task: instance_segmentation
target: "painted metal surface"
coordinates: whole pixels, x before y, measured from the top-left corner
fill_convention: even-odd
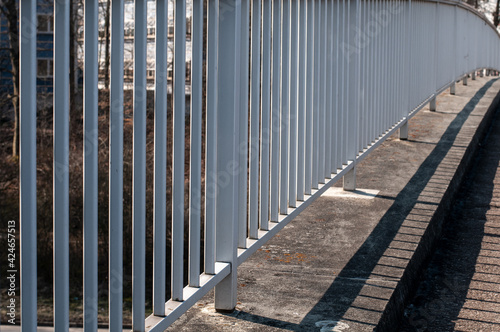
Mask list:
[[[500,36],[482,15],[462,3],[442,1],[328,0],[209,0],[205,9],[202,1],[175,0],[173,50],[169,49],[167,0],[156,0],[154,131],[154,243],[146,242],[146,177],[148,17],[147,0],[135,0],[134,70],[133,255],[133,331],[163,330],[210,290],[215,288],[215,309],[230,311],[236,306],[237,267],[334,183],[343,178],[345,190],[356,190],[356,165],[398,129],[403,140],[408,137],[410,119],[429,102],[434,110],[437,95],[471,73],[473,80],[478,69],[500,69]],[[36,5],[30,0],[21,0],[21,186],[21,305],[23,330],[36,331],[36,68],[34,23]],[[98,71],[97,43],[98,39],[97,0],[85,0],[84,135],[84,326],[89,332],[97,330],[97,241]],[[109,308],[110,330],[122,330],[123,318],[123,53],[124,0],[111,1],[110,154],[109,251]],[[68,176],[68,107],[67,66],[58,66],[54,76],[55,113],[54,182],[55,308],[55,327],[68,330]],[[146,247],[153,247],[153,314],[145,319]],[[55,46],[64,50],[68,39],[64,27],[68,22],[66,2],[57,2]],[[167,165],[167,135],[172,136],[172,165]],[[171,200],[167,199],[166,177],[172,176]],[[58,63],[68,61],[66,52],[55,52]],[[169,65],[173,66],[172,90],[169,86]],[[166,237],[168,225],[172,227],[171,243]],[[167,220],[167,204],[171,204],[172,218]],[[166,132],[170,120],[173,125],[173,133]],[[168,109],[170,91],[174,109]],[[173,53],[173,63],[169,63],[169,52]],[[191,71],[186,78],[187,63]],[[170,277],[171,290],[166,289]],[[170,245],[171,257],[166,256]]]
[[[84,327],[94,332],[97,328],[98,272],[98,193],[98,136],[98,92],[97,88],[98,74],[98,51],[97,47],[98,29],[98,2],[93,0],[86,0],[85,9],[84,53],[85,57],[84,70],[84,166],[83,175],[84,181],[83,185],[84,201],[83,229],[84,273]],[[110,296],[110,302],[114,299]]]
[[[53,225],[54,233],[53,237],[54,245],[54,325],[55,329],[62,331],[68,331],[69,327],[69,28],[70,10],[69,1],[61,1],[54,4],[54,63],[59,64],[54,69],[54,165],[53,169],[54,175],[53,179],[54,185],[54,209]]]

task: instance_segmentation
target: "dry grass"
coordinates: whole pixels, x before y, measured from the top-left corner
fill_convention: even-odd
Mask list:
[[[53,234],[52,195],[53,171],[52,160],[53,138],[51,109],[38,113],[37,140],[37,206],[38,294],[39,322],[50,324],[52,320],[52,297],[53,253],[52,238]],[[70,186],[69,190],[70,204],[70,277],[71,325],[78,325],[82,324],[83,263],[83,129],[82,106],[73,107],[71,114],[69,165]],[[100,96],[99,125],[99,163],[98,190],[99,270],[98,274],[99,286],[99,323],[107,324],[108,256],[108,187],[109,130],[107,94],[103,92]],[[132,142],[133,136],[132,113],[132,96],[126,91],[124,110],[124,151],[123,212],[124,298],[124,325],[131,324],[130,309],[131,305],[132,239]],[[19,163],[10,157],[12,132],[10,123],[0,124],[0,140],[2,144],[0,150],[0,212],[2,224],[10,220],[19,220]],[[147,181],[146,196],[146,264],[146,277],[147,307],[150,308],[152,289],[153,204],[154,136],[153,95],[148,95],[147,120],[146,177]],[[169,247],[170,242],[172,179],[172,117],[169,111],[167,131],[167,202],[167,243]],[[189,119],[186,117],[185,186],[185,226],[187,236],[189,173]],[[4,275],[6,256],[2,253],[0,257],[0,274]],[[0,248],[6,248],[5,239],[0,237]],[[0,284],[0,291],[5,295],[5,285]],[[169,280],[170,267],[167,267],[167,280]],[[4,307],[0,317],[5,320]],[[171,252],[167,247],[167,256]]]

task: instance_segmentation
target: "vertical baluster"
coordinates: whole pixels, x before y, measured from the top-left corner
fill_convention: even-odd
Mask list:
[[[454,8],[453,21],[453,35],[454,33],[453,40],[453,54],[458,54],[458,40],[457,11],[457,7]],[[452,80],[455,80],[458,75],[457,74],[457,61],[455,56],[453,56],[453,71],[451,77]]]
[[[289,148],[289,205],[296,208],[297,192],[297,139],[298,95],[298,27],[299,23],[298,18],[298,11],[299,1],[295,0],[291,0],[290,25],[290,108]]]
[[[307,77],[306,82],[306,106],[304,111],[306,112],[305,127],[305,186],[304,193],[310,195],[311,193],[313,179],[312,174],[312,161],[313,139],[312,141],[313,133],[313,113],[314,81],[314,0],[304,0],[307,1],[306,6],[307,25],[306,38],[307,49],[306,62],[306,73]]]
[[[299,21],[297,22],[298,28],[298,53],[298,113],[297,122],[298,126],[297,131],[297,198],[300,202],[304,200],[305,186],[305,125],[306,103],[306,65],[307,25],[307,14],[306,10],[307,6],[307,0],[298,0],[299,4]]]
[[[385,111],[386,117],[386,122],[384,126],[385,133],[392,123],[393,118],[392,116],[394,108],[394,77],[393,79],[395,65],[393,55],[394,51],[393,47],[393,21],[389,19],[387,27],[387,40],[386,38],[387,56],[386,60],[387,68],[387,81],[386,79],[387,85],[386,92],[387,104],[386,102],[387,107]],[[387,12],[392,2],[387,1],[385,8]]]
[[[352,132],[349,134],[348,150],[349,152],[348,159],[355,161],[358,154],[358,143],[359,121],[360,82],[360,66],[362,49],[355,52],[351,55],[349,69],[350,73],[348,77],[349,81],[348,89],[349,87],[349,127]],[[350,25],[352,25],[349,30],[349,45],[355,45],[355,30],[360,31],[361,27],[360,16],[360,6],[361,0],[357,0],[349,4],[350,8]]]
[[[390,50],[389,40],[390,32],[387,28],[384,29],[383,38],[383,83],[384,90],[383,91],[383,106],[382,110],[383,114],[382,134],[385,134],[389,123],[390,123],[388,115],[389,113],[388,111],[392,102],[389,95],[391,90],[388,91],[387,86],[390,86],[390,66],[389,62]],[[382,11],[387,11],[389,0],[383,0],[382,7]]]
[[[124,37],[124,0],[112,0],[111,5],[111,56],[113,60],[110,64],[110,108],[110,117],[109,186],[109,326],[112,331],[122,331],[123,283],[123,65]],[[95,310],[97,310],[97,288],[95,294]],[[95,318],[95,328],[97,328],[97,316]],[[94,280],[97,284],[97,272]],[[87,313],[83,316],[87,319]]]
[[[314,45],[314,79],[313,102],[313,128],[312,133],[313,137],[312,150],[313,150],[312,157],[312,188],[317,189],[319,182],[319,148],[320,106],[321,74],[320,76],[321,66],[321,52],[320,47],[321,23],[321,19],[320,15],[321,11],[321,7],[320,0],[314,0],[314,31],[313,35]]]
[[[346,0],[339,1],[341,9],[339,14],[342,16],[341,25],[340,42],[339,44],[342,49],[340,57],[340,65],[341,69],[339,73],[341,78],[340,81],[341,90],[339,91],[341,100],[339,109],[340,115],[339,123],[340,122],[340,158],[339,165],[347,164],[346,145],[345,143],[348,130],[346,121],[347,117],[347,79],[346,81],[348,63],[346,50],[342,48],[343,45],[347,45],[347,41],[346,36],[348,24],[347,16],[348,12],[346,11],[347,5]]]
[[[288,206],[288,183],[289,179],[288,174],[289,167],[288,152],[289,146],[288,142],[289,138],[288,134],[290,107],[290,85],[289,81],[290,67],[290,47],[289,43],[290,37],[290,0],[282,0],[283,11],[282,14],[282,32],[281,45],[282,57],[281,64],[282,68],[281,85],[281,98],[280,145],[280,209],[279,207],[280,214],[287,214]]]
[[[369,49],[369,55],[368,66],[370,73],[369,89],[370,95],[370,99],[367,106],[367,112],[369,113],[368,120],[369,134],[368,132],[367,145],[369,146],[375,141],[378,136],[377,127],[377,89],[376,85],[378,81],[378,75],[376,65],[376,58],[378,55],[378,41],[377,36],[374,36],[371,41]],[[368,7],[367,11],[368,19],[372,20],[372,14],[375,10],[377,1],[375,0],[368,0]]]
[[[280,120],[280,106],[281,92],[280,85],[281,81],[280,77],[281,57],[281,43],[280,39],[281,35],[281,0],[273,0],[273,14],[272,63],[272,83],[271,106],[271,167],[270,206],[270,219],[273,221],[278,221],[279,205],[279,168],[280,146],[279,135],[281,127]]]
[[[405,89],[408,76],[407,69],[407,64],[406,62],[408,58],[407,49],[407,43],[404,37],[405,36],[406,24],[407,20],[406,13],[406,7],[404,2],[399,0],[398,4],[399,14],[398,13],[399,24],[400,30],[399,28],[398,33],[400,48],[400,66],[401,70],[399,74],[399,87],[400,91],[399,106],[400,119],[401,115],[406,116],[406,108],[405,101],[408,100],[407,89]]]
[[[175,0],[174,59],[174,81],[173,100],[174,104],[173,115],[173,172],[172,176],[173,182],[173,186],[172,191],[173,195],[172,208],[173,213],[172,226],[172,299],[176,301],[183,301],[183,276],[184,224],[184,179],[185,175],[184,168],[185,111],[185,54],[186,32],[186,4],[185,0]]]
[[[384,93],[386,81],[385,80],[385,66],[384,68],[386,52],[385,51],[385,34],[385,28],[381,33],[379,37],[378,44],[378,55],[379,77],[379,91],[377,92],[379,101],[379,105],[378,116],[379,118],[377,132],[377,138],[381,137],[384,133],[385,129],[384,108],[385,108],[385,95]],[[380,0],[377,4],[378,6],[377,12],[385,10],[384,7],[384,0]]]
[[[375,90],[374,94],[375,98],[375,118],[374,125],[373,138],[377,139],[381,133],[381,97],[382,77],[380,59],[381,61],[381,35],[378,35],[374,42],[375,53],[374,57],[375,81]],[[374,0],[374,11],[375,13],[379,11],[381,2],[380,0]]]
[[[334,132],[333,139],[332,168],[332,172],[336,173],[340,166],[340,90],[340,59],[341,55],[340,50],[340,24],[341,20],[340,15],[340,1],[338,0],[333,2],[332,11],[333,9],[333,14],[332,21],[333,19],[332,33],[334,37],[333,48],[334,55],[333,59],[332,78],[334,81],[334,87],[333,91],[334,97]]]
[[[53,251],[54,257],[53,277],[54,281],[54,328],[66,332],[69,328],[69,48],[69,1],[59,1],[54,3],[54,63],[59,64],[54,69],[54,164],[53,168],[54,196],[53,203],[54,207],[53,228],[54,247]]]
[[[407,71],[407,60],[408,56],[406,53],[406,49],[407,43],[404,38],[405,33],[406,10],[406,6],[400,1],[398,1],[395,13],[397,19],[398,25],[397,34],[399,49],[399,55],[398,57],[400,70],[398,72],[398,84],[397,84],[399,92],[398,108],[396,111],[399,120],[403,119],[406,115],[406,107],[405,102],[408,98],[406,88],[405,90],[406,81],[405,77],[409,77]]]
[[[368,87],[367,91],[369,94],[369,99],[367,102],[367,115],[368,133],[366,142],[369,146],[375,137],[375,132],[374,128],[375,120],[375,81],[375,73],[374,62],[376,41],[375,37],[372,37],[369,47],[368,56],[368,63],[367,67],[369,78],[368,83]],[[373,10],[374,6],[374,0],[368,0],[367,13],[367,19],[371,19],[371,14]]]
[[[435,5],[434,19],[432,20],[433,24],[433,38],[434,46],[432,56],[432,74],[433,90],[434,94],[438,89],[438,67],[439,45],[439,37],[438,14],[440,11],[440,5],[437,1]],[[463,73],[463,71],[460,72]]]
[[[201,217],[200,213],[201,209],[201,153],[202,131],[202,81],[203,59],[203,4],[202,0],[195,0],[193,3],[193,9],[191,23],[192,27],[191,31],[192,49],[191,82],[192,86],[191,91],[191,122],[190,126],[191,134],[190,168],[189,229],[189,285],[193,287],[200,287],[200,265]]]
[[[344,136],[345,144],[345,158],[346,162],[353,160],[351,152],[352,136],[354,132],[353,123],[353,100],[352,98],[353,90],[351,86],[353,81],[353,53],[349,52],[345,54],[346,60],[346,64],[344,72],[345,91],[344,89],[345,97],[344,105],[345,107],[345,120],[346,131]],[[349,0],[345,4],[345,20],[346,24],[344,33],[345,37],[345,43],[350,46],[352,42],[352,31],[354,27],[350,26],[354,23],[352,16],[353,5],[351,5],[351,1]]]
[[[404,38],[407,42],[406,48],[406,55],[405,59],[407,59],[407,69],[406,82],[407,104],[405,105],[406,109],[406,114],[410,114],[408,113],[411,112],[414,105],[412,96],[412,92],[411,88],[413,79],[407,79],[414,77],[412,67],[413,69],[413,64],[412,60],[413,58],[412,51],[414,39],[413,23],[412,14],[412,4],[411,0],[407,1],[407,13],[406,20],[407,24],[404,24],[406,28],[405,31]]]
[[[250,160],[249,217],[249,237],[254,239],[258,238],[259,202],[259,152],[260,92],[260,64],[261,52],[260,48],[261,38],[261,0],[252,0],[252,16],[251,29],[252,33],[251,40],[251,76],[250,99],[250,139],[249,156]]]
[[[326,125],[325,127],[326,111],[326,67],[326,5],[326,0],[319,0],[320,7],[319,11],[320,17],[320,21],[318,34],[319,50],[319,86],[318,131],[318,183],[325,183],[325,133]]]
[[[261,137],[260,142],[261,146],[260,175],[260,228],[267,231],[269,227],[269,206],[270,154],[271,131],[270,124],[271,98],[270,92],[271,88],[271,47],[272,25],[272,0],[263,0],[262,41],[262,70],[261,99]]]
[[[241,0],[241,22],[242,26],[240,39],[245,42],[241,42],[241,54],[240,65],[237,67],[240,73],[239,80],[239,85],[240,89],[239,96],[239,145],[238,149],[239,165],[238,173],[239,179],[239,188],[238,219],[239,224],[238,231],[238,246],[241,248],[246,248],[246,242],[248,227],[247,223],[248,217],[247,201],[248,183],[248,109],[249,95],[248,97],[249,87],[249,5],[251,0]]]
[[[135,0],[134,31],[134,67],[133,71],[134,79],[133,120],[133,212],[133,239],[133,260],[132,283],[132,323],[134,331],[144,331],[145,307],[145,250],[146,236],[145,231],[146,201],[145,197],[146,185],[146,83],[147,15],[146,11],[147,5],[147,0]]]
[[[370,50],[373,42],[372,37],[368,37],[367,42],[364,47],[364,51],[362,75],[362,104],[361,108],[362,114],[361,113],[362,130],[360,134],[360,151],[367,147],[371,137],[369,133],[370,127],[369,117],[372,110],[372,104],[370,104],[370,94],[372,88],[370,84],[370,70],[371,68],[369,64],[370,58]],[[362,7],[361,20],[366,22],[366,21],[370,20],[369,13],[369,0],[363,0],[362,3]],[[368,31],[366,27],[362,27],[363,31]]]
[[[366,45],[361,43],[358,47],[359,51],[359,66],[358,70],[359,72],[358,76],[359,82],[357,85],[359,86],[358,97],[358,121],[356,137],[356,157],[358,154],[361,150],[361,145],[362,145],[365,128],[363,110],[364,112],[363,103],[364,105],[365,83],[366,77],[363,71],[365,58],[364,55],[366,51]],[[358,4],[358,13],[357,22],[360,22],[364,20],[364,0],[360,0]],[[360,23],[356,23],[356,25],[360,30],[358,31],[363,31],[364,27]]]
[[[424,66],[425,63],[428,63],[427,54],[431,52],[429,48],[428,48],[425,56],[419,57],[417,69],[419,72],[419,81],[425,79],[429,80],[428,73],[428,66]],[[425,25],[420,20],[417,25],[419,29],[417,30],[419,35],[419,43],[418,47],[420,55],[424,52],[420,51],[420,47],[429,47],[430,46],[424,44],[425,35],[429,33],[427,25]],[[422,102],[425,97],[425,90],[431,90],[427,87],[417,83],[419,95],[419,102]],[[422,11],[425,15],[429,15],[427,6],[422,5],[420,11],[419,15],[422,15]]]
[[[84,204],[83,238],[84,244],[84,325],[90,331],[97,329],[97,277],[98,261],[97,244],[98,232],[97,225],[98,221],[97,202],[98,192],[97,188],[98,156],[98,103],[97,99],[98,95],[97,85],[98,81],[98,60],[97,55],[98,31],[98,3],[94,0],[85,1],[84,58],[84,153],[83,158],[84,196],[83,200]]]
[[[360,45],[358,54],[356,56],[357,61],[355,65],[355,69],[354,78],[356,83],[355,85],[356,89],[355,96],[355,123],[356,133],[355,131],[354,157],[352,158],[356,159],[359,154],[360,150],[360,139],[361,133],[363,128],[361,124],[362,118],[362,106],[363,90],[362,67],[365,50],[366,49]],[[355,4],[356,8],[355,24],[359,32],[363,29],[362,22],[362,12],[363,0],[357,0]]]
[[[153,217],[154,237],[153,270],[153,314],[160,316],[165,316],[166,261],[166,185],[167,123],[167,58],[168,0],[156,0],[156,18],[155,41],[155,86],[154,153],[154,213]]]
[[[207,9],[207,68],[206,125],[206,129],[205,194],[205,238],[204,242],[205,258],[205,273],[210,274],[215,274],[215,226],[216,212],[215,208],[216,184],[216,160],[217,104],[217,77],[218,32],[219,10],[219,4],[218,0],[208,0]]]
[[[396,24],[394,16],[391,16],[389,20],[388,30],[389,34],[389,41],[388,45],[389,49],[389,71],[390,79],[389,77],[390,86],[389,101],[390,99],[389,108],[389,120],[387,126],[388,129],[397,121],[396,119],[397,95],[397,82],[396,78],[397,68],[397,48],[398,46],[396,42],[395,35]],[[389,14],[394,2],[392,2],[388,4],[388,10]]]
[[[333,59],[332,46],[333,37],[332,28],[333,21],[332,12],[333,1],[327,0],[325,3],[325,29],[324,33],[325,37],[326,56],[325,84],[326,101],[325,114],[325,162],[324,177],[330,180],[332,171],[331,170],[332,138],[333,131],[332,116],[333,111],[332,104],[333,100],[332,83],[333,79],[332,68]]]
[[[368,76],[367,59],[368,49],[370,45],[369,41],[362,44],[361,49],[361,54],[360,83],[361,88],[360,93],[360,108],[359,106],[360,125],[358,133],[358,142],[357,151],[362,151],[366,146],[366,139],[368,130],[367,126],[366,117],[366,103],[368,92],[367,84],[368,80]],[[369,19],[366,16],[367,0],[362,0],[360,4],[361,5],[360,12],[360,18],[361,22],[365,22]],[[366,31],[364,25],[361,26],[362,31]]]
[[[36,135],[36,76],[37,72],[36,63],[36,18],[36,0],[20,0],[20,65],[20,126],[19,130],[20,136],[20,210],[21,282],[21,325],[23,330],[35,332],[37,324],[37,274],[36,225]]]

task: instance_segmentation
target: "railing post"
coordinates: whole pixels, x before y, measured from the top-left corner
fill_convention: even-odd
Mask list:
[[[451,95],[455,95],[456,93],[456,84],[454,81],[450,87],[450,93]]]
[[[463,85],[466,86],[468,85],[468,80],[467,82],[468,76],[468,74],[466,74],[466,75],[463,79]]]
[[[405,120],[405,122],[400,128],[400,140],[407,140],[408,138],[408,120]]]
[[[343,189],[346,191],[354,191],[356,188],[356,165],[354,165],[354,167],[349,170],[343,177]]]
[[[239,135],[238,131],[239,125],[239,102],[240,80],[236,78],[240,67],[240,58],[241,0],[219,0],[219,18],[218,99],[217,124],[217,164],[216,168],[217,180],[216,207],[216,261],[230,263],[232,271],[228,276],[215,287],[215,309],[220,312],[232,312],[236,306],[237,284],[237,262],[238,228],[237,224],[238,208],[238,150]]]
[[[436,97],[433,97],[430,101],[429,106],[429,110],[432,111],[436,111]]]
[[[472,80],[476,80],[476,71],[475,69],[472,73],[471,78]]]

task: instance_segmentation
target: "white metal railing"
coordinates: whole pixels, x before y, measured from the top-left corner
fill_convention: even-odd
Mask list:
[[[356,164],[397,129],[407,134],[408,119],[455,81],[481,68],[500,68],[500,39],[495,29],[482,15],[462,3],[451,1],[290,0],[208,0],[205,14],[202,0],[193,0],[190,136],[189,241],[184,244],[185,62],[186,24],[186,1],[175,0],[175,47],[174,52],[172,201],[166,201],[167,45],[168,0],[156,0],[156,46],[155,109],[153,314],[145,319],[145,255],[146,241],[145,215],[146,159],[146,0],[135,0],[134,71],[133,260],[133,331],[163,330],[211,289],[215,288],[215,307],[219,310],[233,310],[236,304],[237,267],[331,185],[343,177],[345,189],[355,189]],[[35,331],[37,323],[36,186],[36,0],[20,0],[21,126],[20,170],[21,298],[23,331]],[[68,172],[69,130],[68,47],[69,2],[55,0],[54,149],[54,322],[57,329],[67,330],[69,325]],[[97,0],[85,0],[84,61],[84,257],[84,326],[86,331],[97,330],[97,249],[97,203],[98,17]],[[109,244],[109,329],[122,330],[123,286],[123,97],[124,0],[112,0],[111,5],[110,161]],[[166,256],[166,204],[173,204],[171,258]],[[166,265],[171,265],[171,299],[165,299]],[[205,191],[202,187],[202,147],[205,142]],[[202,117],[204,93],[206,97],[206,119]],[[205,194],[205,206],[200,206],[201,192]],[[184,245],[189,247],[189,257],[184,257]],[[206,58],[203,49],[204,35],[207,41]],[[204,60],[206,64],[206,81],[202,75]],[[184,260],[188,260],[188,270],[184,270]],[[203,227],[203,245],[199,238]]]

